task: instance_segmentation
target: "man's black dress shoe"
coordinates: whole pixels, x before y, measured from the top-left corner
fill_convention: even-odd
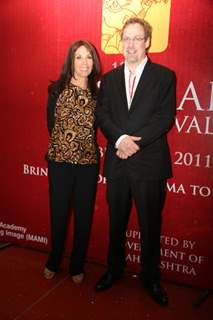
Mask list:
[[[112,287],[112,286],[115,282],[121,278],[121,276],[116,276],[118,277],[113,276],[110,272],[106,272],[99,280],[96,284],[95,289],[96,292],[100,292],[105,290],[111,287]]]
[[[168,304],[168,298],[166,292],[162,286],[158,283],[153,283],[149,288],[150,294],[154,301],[163,306],[169,305]]]

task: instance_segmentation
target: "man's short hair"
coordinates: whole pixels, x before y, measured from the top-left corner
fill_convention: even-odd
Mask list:
[[[145,20],[135,17],[133,17],[129,19],[125,22],[121,31],[121,39],[123,38],[123,34],[126,27],[131,24],[139,24],[143,27],[144,31],[144,36],[146,41],[149,37],[151,41],[152,32],[152,28],[150,24]]]

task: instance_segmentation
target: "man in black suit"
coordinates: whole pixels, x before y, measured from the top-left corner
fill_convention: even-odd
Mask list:
[[[165,305],[169,302],[166,293],[160,283],[160,273],[159,269],[160,255],[161,215],[166,193],[166,179],[171,176],[171,162],[169,148],[167,143],[166,134],[171,127],[175,116],[175,73],[164,66],[150,62],[146,54],[151,42],[151,26],[145,21],[138,18],[131,18],[125,23],[121,35],[125,64],[107,73],[103,77],[97,102],[97,122],[100,126],[108,141],[107,149],[104,162],[104,174],[107,179],[107,199],[109,207],[110,226],[109,235],[108,266],[107,271],[96,284],[96,291],[102,291],[112,286],[116,280],[120,279],[125,267],[125,235],[133,198],[137,211],[141,235],[141,250],[142,280],[144,287],[148,289],[151,296],[158,304]]]

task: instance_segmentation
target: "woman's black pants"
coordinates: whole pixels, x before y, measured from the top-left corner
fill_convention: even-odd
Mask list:
[[[98,172],[98,165],[94,164],[90,165],[85,165],[54,162],[49,162],[48,165],[49,190],[51,225],[51,251],[46,266],[49,269],[56,272],[58,269],[63,255],[70,215],[71,207],[73,208],[74,218],[73,239],[72,254],[71,252],[69,271],[72,276],[84,272],[84,266],[87,250],[91,226],[97,182]]]

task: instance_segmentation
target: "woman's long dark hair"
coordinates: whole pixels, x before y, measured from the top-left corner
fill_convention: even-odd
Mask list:
[[[54,81],[51,81],[51,82],[48,88],[48,92],[54,96],[58,96],[70,82],[71,79],[74,75],[74,59],[76,50],[80,47],[83,46],[89,51],[92,57],[93,61],[93,67],[92,71],[88,77],[88,86],[93,96],[95,97],[97,92],[97,87],[96,83],[98,74],[99,76],[100,70],[100,63],[97,52],[95,48],[89,41],[85,40],[78,40],[71,45],[68,51],[67,57],[63,66],[62,71],[58,80]]]

